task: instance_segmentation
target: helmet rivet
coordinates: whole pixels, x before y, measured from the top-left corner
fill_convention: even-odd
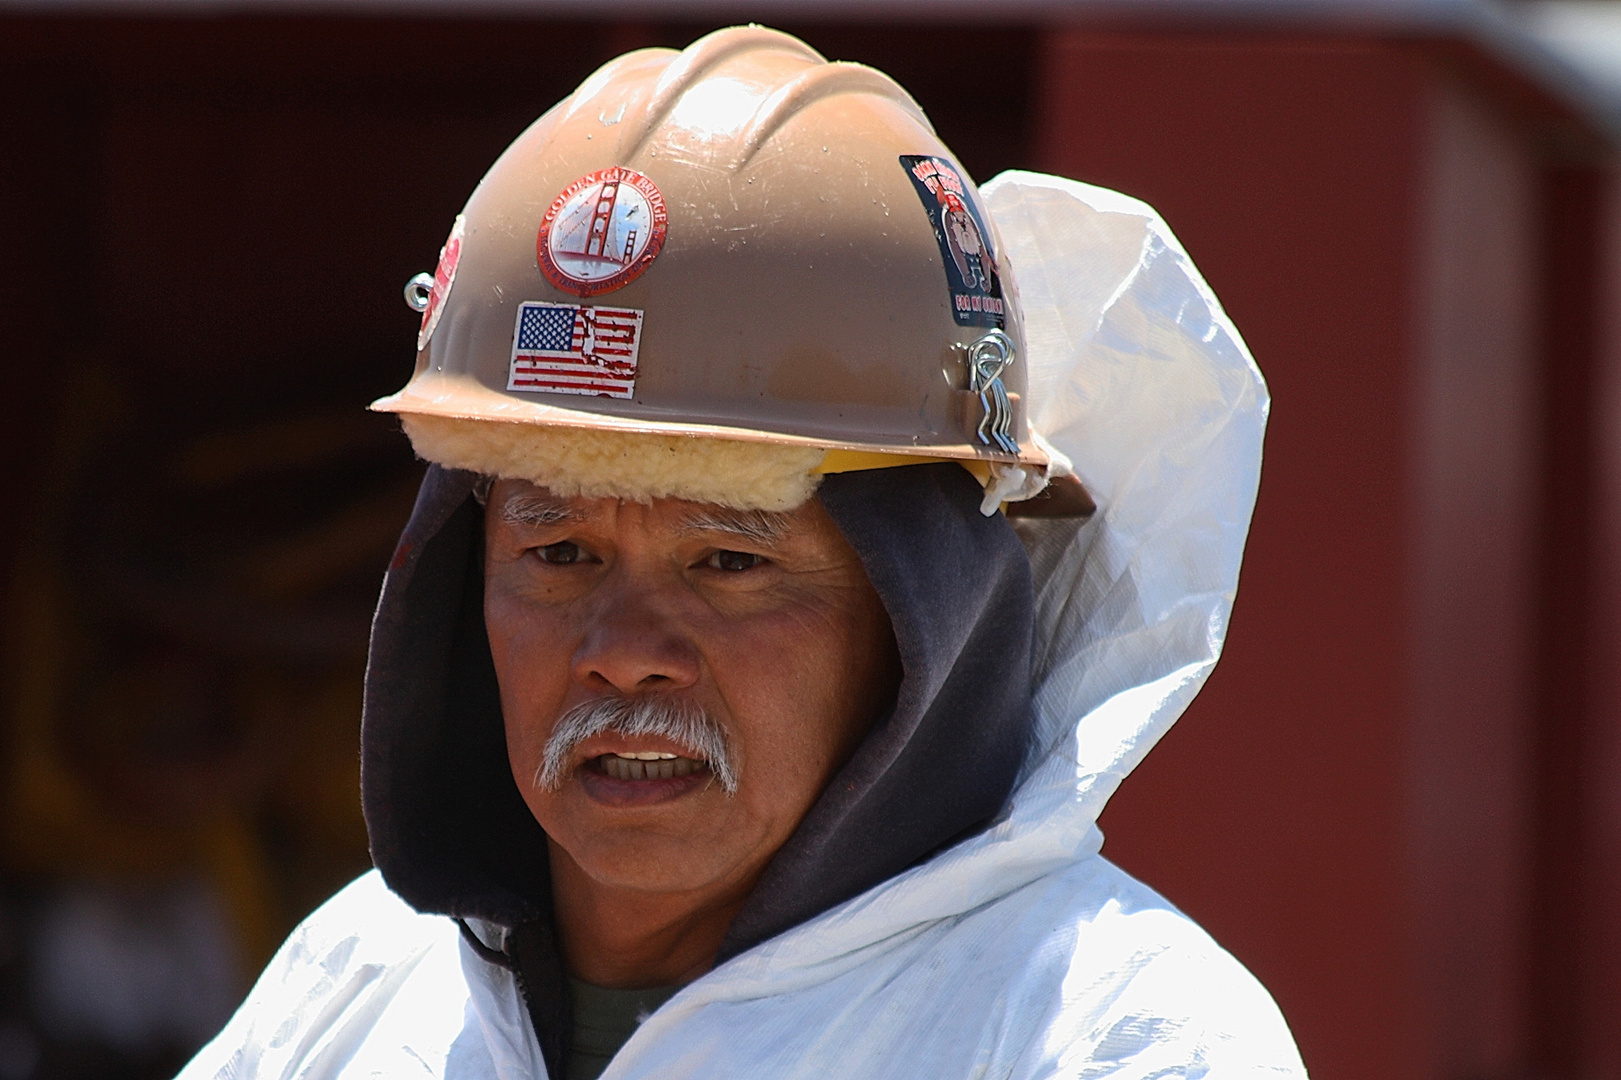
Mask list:
[[[423,272],[412,277],[405,285],[403,293],[406,304],[415,312],[422,313],[427,309],[435,283],[434,274]]]

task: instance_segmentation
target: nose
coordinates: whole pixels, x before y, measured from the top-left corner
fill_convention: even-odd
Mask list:
[[[697,683],[700,673],[700,654],[673,605],[643,582],[630,581],[602,596],[587,615],[587,625],[573,656],[573,680],[595,694],[616,693],[622,695],[689,688]]]

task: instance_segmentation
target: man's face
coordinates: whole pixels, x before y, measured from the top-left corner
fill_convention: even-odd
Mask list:
[[[784,843],[882,709],[892,701],[900,670],[888,618],[856,555],[815,499],[786,514],[743,513],[669,498],[646,505],[609,499],[561,499],[522,481],[496,483],[487,502],[485,616],[499,683],[512,773],[531,811],[564,856],[599,885],[657,892],[740,893]],[[729,794],[692,740],[669,734],[630,735],[589,722],[591,705],[665,705],[656,715],[706,713],[727,747],[736,790]],[[552,768],[541,776],[554,732]]]

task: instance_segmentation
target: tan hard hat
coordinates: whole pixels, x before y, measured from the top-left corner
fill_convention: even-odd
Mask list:
[[[791,35],[744,26],[711,33],[681,52],[644,48],[606,64],[520,136],[490,169],[456,222],[432,280],[420,274],[406,292],[423,314],[416,368],[408,386],[373,407],[401,414],[420,455],[442,464],[542,482],[564,494],[685,497],[763,509],[784,509],[808,497],[820,473],[944,458],[969,462],[1001,498],[1034,495],[1052,463],[1026,424],[1024,340],[1016,287],[996,232],[973,184],[907,93],[881,72],[856,64],[830,63]]]

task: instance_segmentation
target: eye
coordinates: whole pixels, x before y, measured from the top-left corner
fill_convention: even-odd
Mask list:
[[[737,572],[749,570],[766,562],[765,558],[757,554],[730,550],[723,550],[713,553],[706,561],[708,566],[724,571]]]
[[[576,543],[565,541],[548,545],[535,549],[538,556],[543,562],[554,565],[570,565],[580,561],[583,553]]]

